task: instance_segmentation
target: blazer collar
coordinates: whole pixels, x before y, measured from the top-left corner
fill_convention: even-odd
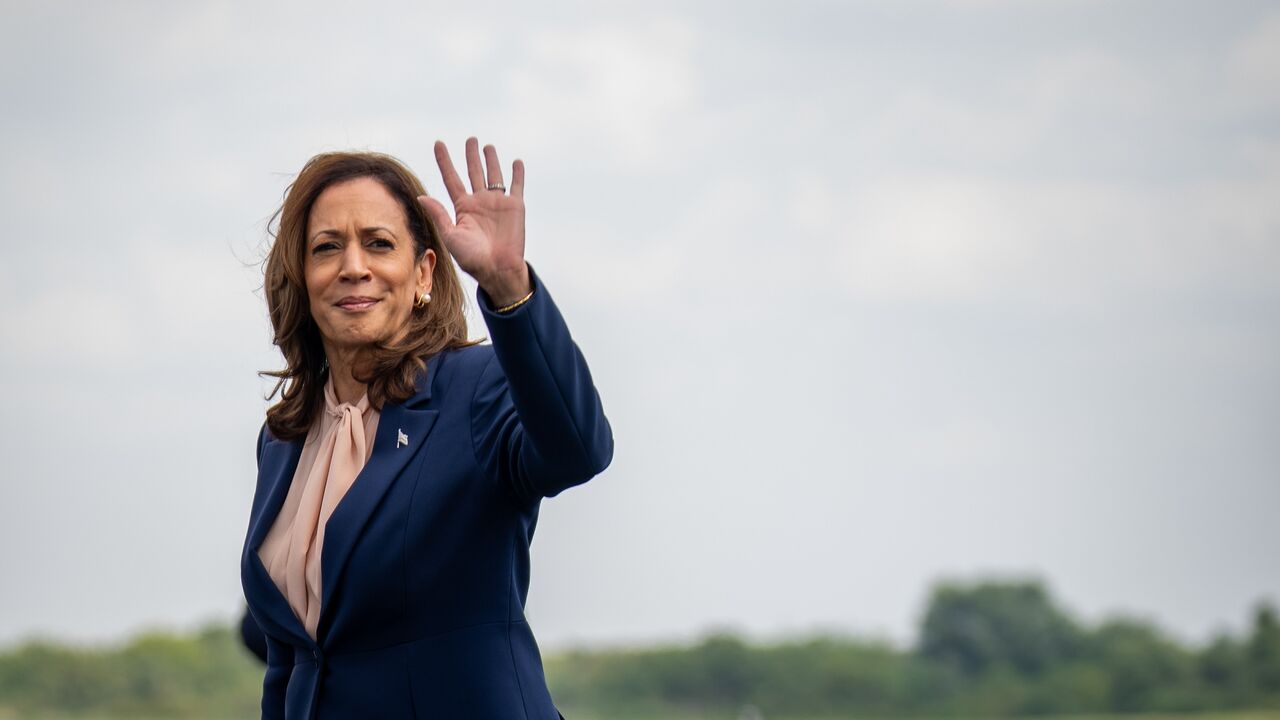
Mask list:
[[[431,388],[439,358],[439,353],[428,360],[426,369],[418,374],[415,383],[415,394],[402,403],[388,403],[382,408],[370,458],[327,521],[321,559],[322,593],[318,636],[322,639],[326,631],[334,589],[364,528],[383,497],[421,448],[435,423],[437,411],[430,408]],[[272,438],[264,446],[260,463],[260,473],[268,488],[267,498],[258,514],[252,520],[246,552],[253,555],[258,567],[263,566],[257,556],[261,545],[279,513],[295,474],[304,440],[285,441]],[[301,622],[289,610],[287,618],[277,618],[283,624],[290,624],[301,631]],[[261,572],[280,601],[285,600],[263,567]],[[280,603],[272,602],[270,606],[280,607]],[[287,609],[287,601],[281,606]]]

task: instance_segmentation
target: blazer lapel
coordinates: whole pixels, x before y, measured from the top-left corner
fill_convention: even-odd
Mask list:
[[[243,580],[256,586],[258,597],[263,601],[257,606],[265,612],[265,616],[255,618],[263,629],[276,637],[291,638],[295,644],[306,646],[311,642],[302,624],[267,571],[259,555],[260,548],[279,513],[289,490],[304,444],[303,440],[291,441],[271,440],[264,446],[261,461],[261,473],[268,489],[262,505],[253,516],[246,545],[244,562],[248,571]]]
[[[289,442],[278,440],[270,440],[263,449],[261,472],[267,482],[269,490],[263,505],[253,519],[253,523],[250,529],[248,547],[256,554],[279,513],[286,497],[299,461],[304,442],[300,440]]]
[[[325,536],[321,560],[322,598],[318,634],[323,635],[327,626],[326,620],[332,613],[331,601],[335,587],[349,559],[355,544],[381,500],[422,446],[434,424],[438,414],[436,410],[421,408],[430,397],[429,381],[424,376],[419,382],[419,392],[404,404],[386,404],[381,413],[370,459],[332,513],[325,527]]]
[[[244,577],[246,584],[246,594],[253,592],[260,600],[255,607],[264,614],[254,613],[255,619],[264,632],[278,638],[290,640],[291,644],[305,647],[313,644],[302,623],[289,605],[287,600],[267,571],[256,550],[246,550],[247,573]],[[255,589],[251,591],[247,588],[251,582]]]

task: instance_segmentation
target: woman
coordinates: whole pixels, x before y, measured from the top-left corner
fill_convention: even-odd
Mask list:
[[[265,265],[265,289],[276,342],[285,358],[281,400],[269,409],[258,443],[258,479],[242,561],[242,580],[251,613],[266,636],[268,652],[262,707],[263,718],[558,718],[545,683],[538,649],[523,614],[529,578],[529,551],[540,500],[591,478],[610,464],[612,434],[586,366],[546,288],[524,261],[523,164],[515,160],[508,194],[495,150],[470,138],[465,147],[469,193],[441,142],[434,151],[457,220],[394,158],[370,153],[329,153],[311,159],[286,194],[275,239]],[[468,343],[461,286],[450,258],[479,282],[478,300],[493,346]]]

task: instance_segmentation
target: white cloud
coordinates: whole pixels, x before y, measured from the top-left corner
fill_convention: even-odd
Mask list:
[[[1195,291],[1224,284],[1243,291],[1266,291],[1280,268],[1280,211],[1267,204],[1280,190],[1277,182],[1205,182],[1170,189],[1083,182],[1008,182],[976,177],[904,177],[867,186],[847,186],[840,207],[832,206],[825,219],[828,236],[838,237],[836,269],[847,290],[857,295],[887,299],[975,300],[1013,297],[1057,307],[1090,306],[1126,297]],[[809,222],[820,223],[812,207],[807,207]]]
[[[1032,4],[1025,0],[943,0],[942,5],[963,10],[1003,11],[1007,12],[1011,10],[1034,11],[1056,10],[1062,8],[1078,8],[1085,9],[1093,5],[1103,4],[1105,0],[1038,0]]]
[[[837,249],[838,262],[847,273],[846,280],[853,291],[878,297],[935,298],[969,297],[993,290],[1011,275],[1018,254],[1027,252],[1025,246],[1019,244],[1013,216],[997,194],[975,183],[949,180],[883,183],[860,194],[849,196],[845,215],[833,234],[843,239]]]
[[[22,309],[0,314],[0,344],[11,358],[29,367],[64,366],[90,362],[94,364],[119,364],[140,358],[145,350],[137,331],[132,310],[123,298],[72,285],[61,285],[32,297],[7,294],[4,303],[5,307]]]
[[[1273,13],[1252,26],[1237,42],[1227,58],[1230,89],[1240,104],[1247,108],[1276,108],[1280,103],[1280,13]]]
[[[678,128],[685,122],[699,84],[691,55],[699,39],[692,26],[671,17],[628,25],[613,23],[582,26],[573,29],[537,29],[525,40],[527,56],[508,70],[504,80],[508,106],[504,114],[515,120],[515,133],[521,146],[542,148],[549,155],[573,156],[583,152],[597,152],[628,167],[648,167],[659,155],[679,150],[679,143],[671,142]]]
[[[1112,125],[1160,110],[1164,100],[1159,79],[1149,74],[1149,68],[1112,51],[1095,47],[1075,48],[1048,56],[1032,66],[1027,87],[1023,88],[1031,104],[1031,111],[1043,120],[1057,118],[1099,115]]]

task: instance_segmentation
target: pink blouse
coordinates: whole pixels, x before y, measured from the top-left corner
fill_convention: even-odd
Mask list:
[[[321,597],[321,556],[326,522],[370,456],[380,413],[369,406],[367,394],[355,404],[338,402],[330,377],[324,388],[325,406],[307,435],[288,493],[281,509],[259,550],[259,555],[265,567],[312,639],[316,639]]]

